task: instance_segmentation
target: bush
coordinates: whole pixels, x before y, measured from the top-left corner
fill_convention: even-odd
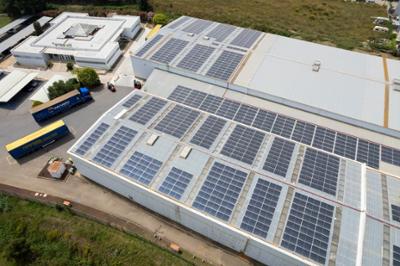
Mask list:
[[[67,93],[73,90],[78,89],[79,89],[80,85],[77,79],[73,78],[68,80],[65,82],[62,80],[53,83],[53,85],[48,88],[49,95],[48,93],[48,95],[50,99],[51,100]]]
[[[33,101],[32,103],[32,107],[35,107],[40,105],[44,103],[40,101]]]
[[[162,13],[158,13],[154,15],[153,19],[153,23],[156,24],[166,25],[169,21],[169,17],[166,15]]]
[[[90,68],[83,68],[79,70],[77,74],[78,79],[82,86],[90,88],[93,88],[98,86],[101,84],[98,75],[94,69]]]
[[[69,62],[66,64],[67,70],[68,71],[72,71],[74,69],[74,65],[73,62]]]
[[[8,198],[7,196],[4,196],[0,194],[0,213],[4,213],[10,211],[11,209],[11,207],[9,203]]]
[[[34,254],[31,249],[29,242],[28,244],[25,238],[21,237],[13,240],[8,243],[4,250],[4,254],[5,258],[9,261],[15,261],[17,265],[23,265],[28,264],[34,260]]]

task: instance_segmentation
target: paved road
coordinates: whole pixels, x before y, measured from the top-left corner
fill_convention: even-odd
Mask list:
[[[106,89],[102,89],[92,92],[94,101],[76,108],[47,122],[47,124],[59,119],[63,119],[71,130],[72,134],[41,151],[36,152],[19,161],[12,159],[4,149],[4,145],[36,130],[43,126],[36,123],[29,112],[31,106],[30,93],[23,93],[17,96],[15,100],[7,104],[0,105],[0,183],[34,191],[38,191],[73,201],[112,215],[131,223],[142,229],[139,233],[146,232],[150,235],[156,233],[166,240],[177,243],[184,249],[200,258],[203,258],[217,265],[247,265],[252,264],[247,260],[242,258],[238,255],[216,245],[210,241],[198,235],[188,231],[129,201],[79,176],[71,176],[64,182],[41,179],[36,177],[51,155],[55,155],[63,158],[67,157],[66,151],[103,113],[131,91],[130,89],[119,88],[115,94]],[[131,67],[128,54],[126,52],[115,73],[115,75],[133,73],[133,70],[127,68]],[[100,78],[104,81],[113,76],[108,73]],[[48,71],[40,73],[48,75]]]

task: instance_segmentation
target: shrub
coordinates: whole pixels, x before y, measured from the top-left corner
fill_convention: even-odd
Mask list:
[[[169,19],[170,18],[166,15],[162,13],[158,13],[154,15],[153,19],[153,23],[156,24],[166,25],[168,23]]]
[[[9,211],[11,210],[11,206],[9,205],[8,198],[7,196],[4,196],[0,194],[0,213],[4,213]]]
[[[44,104],[40,101],[33,101],[32,103],[32,107],[35,107],[39,105]]]
[[[94,69],[90,68],[83,68],[79,70],[77,74],[78,79],[82,86],[90,88],[93,88],[98,86],[101,84],[98,75]]]
[[[66,64],[67,70],[68,71],[72,71],[74,69],[74,65],[73,62],[69,62]]]
[[[8,243],[8,244],[5,248],[3,253],[5,257],[8,261],[15,261],[17,265],[23,265],[28,264],[34,260],[34,253],[32,252],[30,244],[27,242],[25,238],[21,237],[21,238],[14,239]]]
[[[53,85],[48,88],[49,95],[48,93],[48,95],[51,100],[67,93],[80,87],[80,85],[77,79],[73,78],[65,82],[62,80],[53,83]]]

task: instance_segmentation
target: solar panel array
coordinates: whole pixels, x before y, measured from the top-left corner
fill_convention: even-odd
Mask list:
[[[138,123],[144,125],[148,123],[167,103],[167,101],[157,98],[153,97],[140,108],[129,118],[130,120]]]
[[[385,162],[393,165],[400,166],[400,150],[396,150],[396,149],[384,146],[381,146],[381,160]]]
[[[400,247],[396,246],[397,245],[393,245],[393,266],[400,266]]]
[[[111,167],[116,160],[126,148],[137,134],[137,131],[136,131],[122,125],[111,138],[107,142],[96,155],[92,160],[102,165],[107,167]]]
[[[257,113],[258,109],[255,107],[249,105],[243,104],[241,104],[233,120],[247,125],[251,125]]]
[[[167,25],[167,28],[175,29],[176,28],[183,24],[187,21],[190,20],[190,17],[187,17],[185,16]]]
[[[193,110],[189,108],[177,105],[156,125],[155,129],[160,131],[178,138],[181,138],[191,126],[200,114],[198,111]]]
[[[246,114],[240,114],[241,105],[247,105],[220,97],[209,94],[202,94],[202,101],[197,101],[200,105],[199,109],[203,111],[218,115],[228,119],[235,119],[240,122],[267,132],[273,131],[275,134],[301,142],[325,150],[350,159],[355,159],[360,162],[365,162],[368,166],[379,169],[380,145],[372,142],[328,129],[320,126],[316,126],[303,121],[290,118],[286,119],[282,114],[278,119],[278,114],[261,108],[257,108],[257,113],[251,125],[252,113]],[[382,160],[389,164],[400,165],[400,150],[382,146]],[[185,104],[189,103],[189,98],[170,98],[172,100]],[[195,90],[186,87],[188,95]],[[294,130],[291,128],[292,120],[294,120]],[[245,106],[242,110],[250,109]],[[175,95],[176,88],[171,95]],[[293,131],[291,134],[287,133]]]
[[[191,33],[195,34],[199,34],[200,33],[210,26],[214,22],[200,19],[195,19],[194,21],[184,28],[183,27],[182,31]]]
[[[129,108],[136,104],[142,97],[141,95],[135,94],[134,96],[130,97],[127,101],[122,104],[122,106],[127,107],[125,108]]]
[[[263,169],[269,172],[273,173],[282,177],[286,177],[287,172],[291,159],[295,145],[295,143],[276,137],[273,142],[271,148],[263,165]]]
[[[193,137],[190,142],[199,146],[209,149],[215,141],[217,137],[220,133],[224,126],[225,126],[226,122],[225,120],[214,116],[208,116],[206,120],[199,129]]]
[[[212,66],[211,66],[206,75],[215,78],[227,81],[235,70],[241,61],[244,56],[245,55],[229,51],[224,50]]]
[[[392,213],[392,219],[395,221],[400,222],[400,206],[398,206],[393,204],[391,205]]]
[[[189,173],[174,167],[173,167],[169,173],[168,174],[161,186],[160,185],[159,191],[174,198],[178,200],[180,200],[188,185],[192,179],[193,175]]]
[[[310,148],[307,148],[299,178],[299,183],[306,185],[334,196],[336,195],[337,186],[340,161],[338,157]]]
[[[186,87],[182,86],[177,86],[173,93],[167,98],[178,102],[184,102],[186,106],[187,105],[195,108],[199,108],[199,107],[207,95],[206,93],[194,90],[192,90]]]
[[[295,121],[294,119],[282,115],[278,115],[272,128],[272,133],[282,136],[289,139],[292,134],[293,129]]]
[[[334,208],[333,206],[296,192],[292,204],[282,239],[281,246],[305,257],[307,257],[321,264],[325,264],[329,243],[330,231],[333,218]]]
[[[379,168],[379,164],[380,156],[379,157],[380,151],[380,146],[377,144],[366,140],[360,139],[359,138],[357,149],[357,161],[365,163],[370,166],[375,168]]]
[[[146,185],[150,184],[156,174],[160,168],[162,164],[162,162],[155,159],[142,153],[135,151],[133,155],[130,158],[125,164],[120,171],[120,173],[134,180]]]
[[[197,209],[198,209],[225,221],[229,220],[238,198],[245,182],[247,175],[247,173],[236,169],[218,162],[215,162],[207,176],[192,206]]]
[[[105,123],[101,123],[101,124],[97,126],[97,127],[89,136],[79,147],[76,151],[76,153],[81,155],[85,155],[88,150],[92,147],[105,132],[109,127],[109,125]]]
[[[236,28],[234,26],[226,24],[220,24],[207,34],[207,36],[211,38],[215,38],[215,41],[221,42],[225,40]]]
[[[162,39],[163,35],[159,34],[158,34],[144,45],[135,55],[139,57],[141,57],[148,51],[156,44]]]
[[[188,41],[178,39],[174,38],[172,38],[166,42],[163,46],[154,53],[150,59],[158,62],[168,64],[186,47],[188,43]]]
[[[261,32],[249,29],[243,29],[240,33],[230,44],[247,48],[250,48],[261,34],[263,33]]]
[[[277,206],[282,187],[280,186],[262,179],[258,179],[257,183],[247,208],[240,227],[242,229],[259,236],[266,239],[271,222],[273,218],[274,212]]]
[[[256,130],[240,125],[237,125],[229,137],[222,150],[221,154],[251,165],[253,162],[263,141],[265,134]]]
[[[196,72],[199,70],[211,55],[214,52],[215,48],[204,45],[198,44],[196,44],[182,60],[178,63],[177,67],[184,69],[190,70]]]

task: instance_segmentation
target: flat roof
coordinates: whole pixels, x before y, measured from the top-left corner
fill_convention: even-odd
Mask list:
[[[11,30],[17,27],[32,17],[33,16],[27,15],[29,16],[24,16],[19,18],[12,21],[6,25],[0,28],[0,36],[6,33],[7,33],[7,31]]]
[[[10,100],[19,92],[30,82],[39,74],[35,72],[28,73],[21,70],[14,70],[2,79],[0,81],[0,102],[7,102]]]
[[[400,139],[400,107],[397,96],[398,92],[393,89],[393,80],[400,77],[400,61],[341,49],[256,31],[219,23],[183,16],[164,27],[136,53],[132,55],[135,72],[140,72],[141,61],[149,62],[148,67],[159,68],[221,86],[250,95],[354,125],[395,137]],[[170,51],[169,58],[165,58],[166,51]]]
[[[303,263],[328,265],[332,259],[337,264],[356,264],[362,261],[364,265],[373,265],[374,261],[391,260],[391,254],[381,252],[382,246],[386,244],[390,251],[398,242],[400,222],[381,209],[399,204],[400,180],[396,177],[384,174],[358,162],[297,141],[276,133],[266,131],[246,122],[242,116],[251,117],[251,108],[246,103],[238,102],[242,109],[241,116],[235,113],[232,101],[224,97],[216,112],[210,113],[212,106],[199,99],[204,96],[209,98],[208,102],[218,102],[218,95],[224,96],[225,88],[217,89],[203,82],[205,88],[190,88],[191,97],[184,93],[185,89],[178,93],[177,87],[171,87],[171,79],[161,79],[157,75],[151,77],[141,91],[135,90],[104,114],[67,152],[85,162],[85,169],[93,169],[93,173],[112,175],[125,186],[140,187],[144,193],[152,193],[165,202],[170,202],[188,210],[195,215],[225,226],[247,237],[258,240],[260,244],[285,256],[293,256]],[[320,226],[328,221],[327,232],[326,253],[316,261],[314,257],[306,256],[298,250],[292,250],[285,241],[293,228],[290,224],[290,214],[302,200],[321,203],[324,207],[334,211],[324,222],[313,221]],[[212,192],[208,185],[218,186],[223,181],[213,180],[216,169],[222,168],[238,171],[246,176],[241,186],[237,182],[239,196],[232,203],[232,213],[227,215],[212,211],[214,207],[201,208],[202,197]],[[253,229],[248,220],[257,219],[248,212],[255,212],[254,201],[263,197],[273,197],[260,194],[263,186],[272,186],[280,191],[276,195],[275,202],[265,234]],[[181,192],[179,200],[162,188],[172,171],[175,175],[183,171],[193,177]],[[307,169],[312,169],[314,163],[323,165],[314,182],[305,182]],[[215,118],[219,119],[221,127],[206,130],[202,136],[202,127]],[[139,162],[150,162],[152,167],[141,172],[135,168]],[[288,151],[277,151],[275,145],[283,141],[291,147]],[[383,235],[384,226],[390,229],[390,239],[385,243]],[[248,161],[245,149],[250,153],[255,150],[254,160]],[[320,182],[328,182],[333,182],[331,188],[315,185]],[[336,174],[322,181],[324,174],[331,173],[336,169]],[[331,160],[329,170],[323,167],[324,160]],[[242,139],[235,132],[243,130],[247,132]],[[261,137],[260,143],[253,147],[255,136]],[[112,155],[107,155],[112,145],[117,145]],[[192,149],[186,159],[183,154],[187,148]],[[154,135],[159,136],[155,142],[150,141]],[[114,181],[110,179],[107,184],[111,187]],[[212,142],[208,147],[202,145],[207,142]],[[235,143],[240,143],[240,147],[235,148]],[[188,82],[199,83],[187,78]],[[313,160],[311,154],[317,154]],[[377,234],[375,238],[369,234]],[[229,197],[235,197],[233,192]],[[277,157],[277,161],[270,160]]]

